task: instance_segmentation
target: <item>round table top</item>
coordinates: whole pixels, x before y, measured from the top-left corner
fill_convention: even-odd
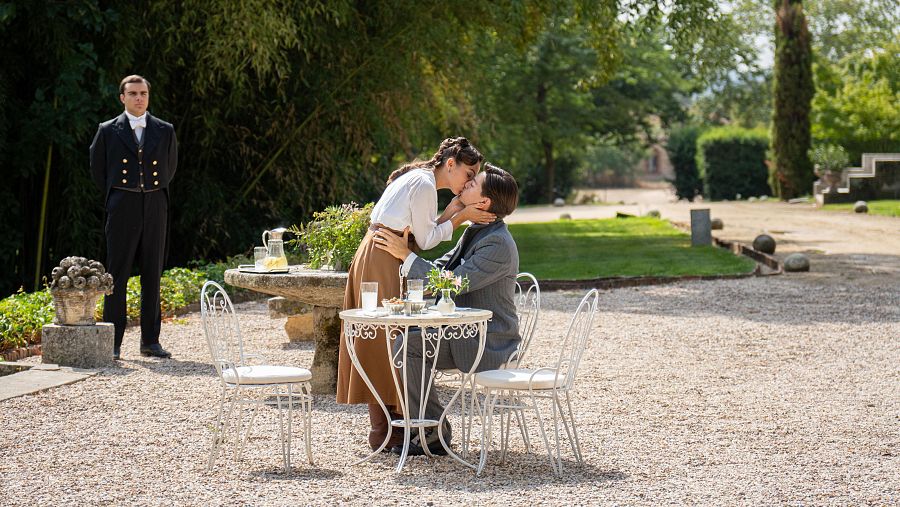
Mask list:
[[[337,308],[342,307],[348,276],[348,272],[319,270],[310,269],[305,265],[295,265],[289,267],[289,273],[265,273],[249,272],[236,269],[229,269],[224,273],[225,282],[234,286],[302,302],[310,305]]]
[[[391,315],[383,306],[374,311],[367,311],[360,309],[350,309],[341,311],[339,315],[342,320],[352,324],[366,324],[412,326],[432,326],[462,324],[468,324],[486,321],[492,317],[492,312],[488,310],[471,308],[458,308],[454,314],[444,315],[435,310],[428,310],[424,313],[407,316],[402,314],[398,315]]]

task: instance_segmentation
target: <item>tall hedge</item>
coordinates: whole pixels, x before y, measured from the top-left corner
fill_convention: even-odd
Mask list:
[[[718,127],[704,133],[697,139],[697,164],[703,183],[703,192],[705,197],[712,200],[733,199],[739,194],[743,197],[769,195],[770,191],[767,181],[768,173],[765,163],[769,140],[766,131],[762,129],[746,129],[735,127]]]
[[[675,174],[675,178],[672,182],[675,188],[676,194],[679,199],[686,199],[692,202],[696,196],[703,192],[703,183],[700,177],[696,162],[697,146],[697,140],[702,132],[702,128],[697,126],[687,126],[672,130],[667,143],[667,149]]]

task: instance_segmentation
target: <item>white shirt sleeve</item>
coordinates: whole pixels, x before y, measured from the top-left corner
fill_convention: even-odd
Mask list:
[[[415,261],[418,257],[416,254],[411,252],[404,261],[401,267],[400,274],[405,277],[408,276],[409,271]]]
[[[453,224],[449,220],[441,224],[437,224],[437,196],[436,189],[422,180],[417,180],[410,189],[409,204],[411,212],[411,231],[414,235],[418,246],[423,250],[427,250],[437,246],[440,242],[450,240],[453,232]]]

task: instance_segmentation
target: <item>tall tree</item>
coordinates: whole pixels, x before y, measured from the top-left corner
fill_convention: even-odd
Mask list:
[[[810,111],[814,88],[812,69],[811,37],[807,25],[801,0],[775,0],[776,20],[775,24],[776,46],[775,56],[772,143],[775,159],[775,172],[779,188],[774,189],[785,199],[809,193],[814,178],[811,163],[807,154],[810,146]]]

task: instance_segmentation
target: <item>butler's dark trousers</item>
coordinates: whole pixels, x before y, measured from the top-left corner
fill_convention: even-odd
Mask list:
[[[105,297],[103,320],[115,324],[115,348],[121,347],[127,321],[126,308],[126,288],[136,257],[139,264],[141,287],[141,346],[159,343],[161,321],[160,298],[160,282],[163,266],[166,237],[168,197],[164,190],[143,193],[111,189],[107,203],[107,219],[105,227],[107,250],[107,271],[114,277],[114,290],[112,295]]]

